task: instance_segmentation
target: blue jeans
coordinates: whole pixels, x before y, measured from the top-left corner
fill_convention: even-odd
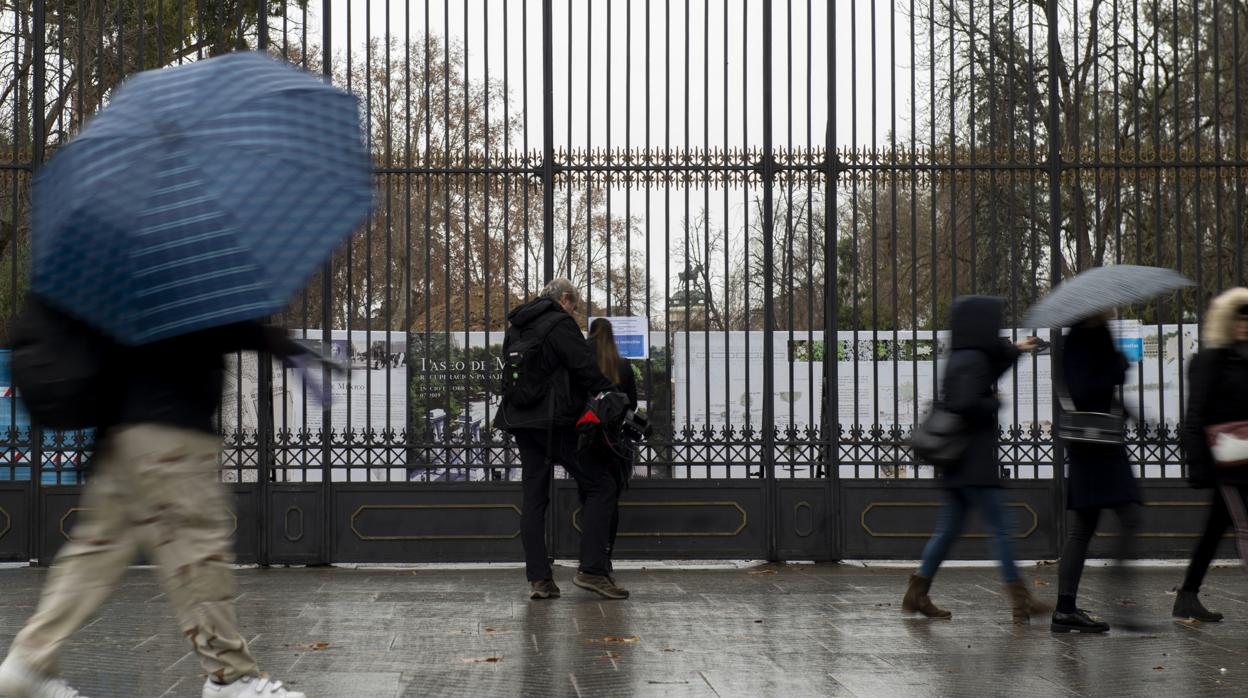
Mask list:
[[[925,547],[918,576],[932,578],[947,556],[952,545],[961,535],[969,510],[976,509],[986,521],[992,532],[992,550],[994,557],[1000,561],[1003,576],[1007,583],[1021,579],[1015,560],[1011,526],[1004,505],[1000,487],[964,487],[946,491],[946,501],[940,510],[937,531]]]

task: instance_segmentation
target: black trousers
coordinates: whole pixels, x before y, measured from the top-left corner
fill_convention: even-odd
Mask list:
[[[1098,526],[1103,509],[1081,509],[1072,511],[1071,526],[1067,539],[1063,547],[1059,564],[1059,604],[1062,596],[1074,599],[1077,595],[1082,573],[1086,562],[1089,543]],[[1116,577],[1125,576],[1123,562],[1133,557],[1141,515],[1139,504],[1131,503],[1118,506],[1114,509],[1120,524],[1120,531],[1116,543],[1115,557],[1120,563],[1114,567]]]
[[[1182,588],[1184,591],[1199,592],[1208,569],[1217,552],[1219,544],[1223,536],[1232,526],[1231,516],[1225,499],[1216,487],[1214,488],[1204,529],[1191,557]]]
[[[582,508],[579,518],[581,528],[580,571],[590,574],[605,576],[611,574],[610,552],[613,536],[613,518],[617,513],[619,489],[606,464],[589,458],[581,459],[576,452],[577,434],[573,429],[559,429],[549,433],[544,430],[519,430],[513,434],[520,452],[523,474],[523,503],[521,519],[521,535],[526,561],[526,576],[530,582],[553,577],[546,540],[546,515],[549,503],[554,464],[563,466],[576,481]],[[550,446],[550,460],[546,456],[548,442]]]

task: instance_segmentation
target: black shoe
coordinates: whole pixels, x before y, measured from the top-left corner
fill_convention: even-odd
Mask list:
[[[578,572],[574,578],[574,585],[599,594],[607,599],[616,600],[628,599],[629,595],[628,591],[617,586],[611,577]]]
[[[1180,590],[1177,595],[1172,612],[1173,617],[1181,619],[1192,619],[1203,622],[1220,622],[1224,618],[1223,614],[1210,611],[1199,600],[1197,592]]]
[[[1050,628],[1052,632],[1063,633],[1077,632],[1082,633],[1106,633],[1110,628],[1109,624],[1098,618],[1091,617],[1086,611],[1080,609],[1073,613],[1053,612]]]
[[[541,581],[532,582],[531,599],[536,600],[555,598],[559,598],[561,593],[559,588],[552,579],[539,580]]]

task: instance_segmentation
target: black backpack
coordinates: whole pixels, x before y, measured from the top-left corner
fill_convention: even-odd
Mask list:
[[[55,430],[77,430],[99,426],[103,420],[110,391],[107,385],[107,363],[113,342],[85,323],[63,312],[32,294],[28,296],[24,307],[13,326],[11,363],[14,386],[35,423]]]
[[[550,374],[543,372],[542,359],[546,338],[562,318],[558,313],[548,313],[529,326],[521,328],[513,328],[505,350],[502,383],[502,398],[509,407],[520,409],[532,407],[545,399],[550,387]]]

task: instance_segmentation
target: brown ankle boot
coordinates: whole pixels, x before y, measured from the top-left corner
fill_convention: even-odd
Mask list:
[[[1025,582],[1020,579],[1006,584],[1011,599],[1013,623],[1018,624],[1028,624],[1031,617],[1037,617],[1051,614],[1054,606],[1039,601],[1031,593]]]
[[[953,614],[934,605],[928,595],[932,579],[911,574],[908,588],[902,602],[902,611],[907,612],[917,612],[929,618],[951,618]]]

